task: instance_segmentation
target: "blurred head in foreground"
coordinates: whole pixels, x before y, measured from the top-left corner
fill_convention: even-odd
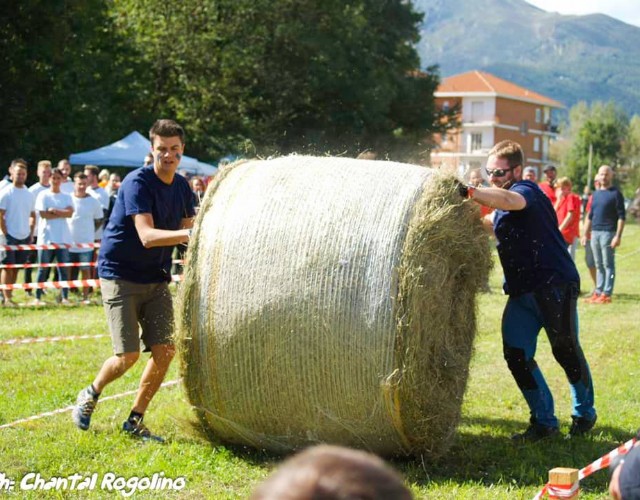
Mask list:
[[[258,486],[251,496],[251,500],[347,500],[351,499],[368,500],[410,500],[412,496],[399,474],[378,457],[368,453],[335,446],[321,445],[307,449],[287,460]]]

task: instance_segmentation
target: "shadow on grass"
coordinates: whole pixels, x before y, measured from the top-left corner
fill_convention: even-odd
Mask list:
[[[617,303],[621,303],[636,304],[640,301],[640,294],[626,293],[619,293],[615,292],[612,296],[613,301]]]
[[[547,480],[549,470],[555,467],[583,468],[631,438],[627,431],[598,423],[590,435],[566,440],[569,424],[563,423],[560,436],[529,444],[517,444],[512,442],[510,435],[524,430],[526,423],[522,421],[481,417],[462,418],[460,428],[448,453],[435,461],[427,457],[406,457],[387,459],[393,466],[402,472],[408,481],[424,487],[430,484],[455,484],[474,483],[487,486],[500,484],[518,488],[544,485]],[[272,468],[292,454],[280,454],[247,446],[224,443],[211,434],[195,419],[191,424],[193,433],[206,440],[220,452],[241,460],[253,466]],[[585,490],[606,492],[609,476],[607,471],[601,471],[583,481],[582,486]]]
[[[546,482],[549,470],[555,467],[568,467],[581,469],[633,437],[623,430],[597,424],[590,435],[566,439],[567,426],[561,427],[562,435],[526,445],[513,443],[510,436],[525,429],[526,425],[521,421],[475,417],[463,419],[453,445],[446,455],[433,462],[425,458],[392,461],[402,471],[407,479],[420,485],[432,483],[464,483],[469,481],[482,484],[511,484],[518,487],[541,486]],[[609,477],[607,471],[602,471],[586,479],[588,488],[606,488]],[[475,428],[475,432],[465,431],[467,427]]]

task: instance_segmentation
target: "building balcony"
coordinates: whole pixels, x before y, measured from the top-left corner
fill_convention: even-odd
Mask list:
[[[496,115],[487,115],[483,116],[475,117],[461,116],[461,122],[463,126],[471,127],[476,126],[491,126],[500,123],[500,118]]]
[[[433,150],[433,154],[441,154],[461,156],[469,156],[486,157],[491,149],[487,147],[475,148],[463,146],[464,147],[454,147],[456,146],[449,147],[441,145]]]

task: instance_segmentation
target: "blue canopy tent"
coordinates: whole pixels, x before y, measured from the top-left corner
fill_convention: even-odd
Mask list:
[[[141,134],[135,131],[115,143],[93,150],[69,155],[69,160],[72,165],[88,165],[137,168],[142,166],[146,155],[151,151],[151,142]],[[195,158],[184,155],[181,160],[179,168],[195,175],[212,176],[218,171],[216,167],[199,161]]]

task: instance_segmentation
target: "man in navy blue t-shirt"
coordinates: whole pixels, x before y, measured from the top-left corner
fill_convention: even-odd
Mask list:
[[[138,391],[129,417],[123,424],[123,430],[133,436],[145,439],[162,439],[152,435],[143,423],[143,417],[148,405],[162,383],[175,352],[172,341],[173,325],[173,308],[169,287],[172,249],[175,245],[186,243],[189,239],[195,213],[192,194],[186,179],[176,174],[184,149],[184,130],[173,120],[157,120],[149,131],[154,159],[153,165],[138,169],[126,176],[119,189],[113,210],[104,231],[98,261],[98,273],[100,278],[103,302],[112,339],[114,355],[107,359],[92,384],[80,392],[72,416],[74,423],[82,430],[88,429],[91,417],[100,394],[107,385],[124,374],[139,358],[141,341],[151,356],[143,373]]]
[[[504,290],[509,296],[502,319],[503,352],[509,368],[530,409],[530,424],[526,431],[512,436],[517,441],[535,441],[558,433],[558,421],[555,415],[553,397],[534,358],[539,330],[545,327],[555,358],[563,368],[570,383],[573,409],[570,435],[580,435],[591,430],[596,420],[593,386],[589,367],[578,340],[577,298],[579,291],[579,275],[560,232],[554,208],[548,198],[535,183],[522,179],[524,157],[520,145],[512,141],[502,141],[494,146],[489,154],[486,169],[492,188],[461,187],[461,194],[479,203],[496,209],[484,222],[493,229],[498,243],[497,247],[505,278]]]
[[[593,254],[596,270],[596,287],[591,297],[587,299],[587,303],[600,304],[607,304],[611,302],[615,277],[615,248],[620,247],[626,216],[624,199],[619,190],[612,185],[613,171],[610,166],[604,165],[598,169],[598,178],[600,182],[600,188],[593,193],[591,208],[588,214],[582,241],[583,245],[590,244]]]

